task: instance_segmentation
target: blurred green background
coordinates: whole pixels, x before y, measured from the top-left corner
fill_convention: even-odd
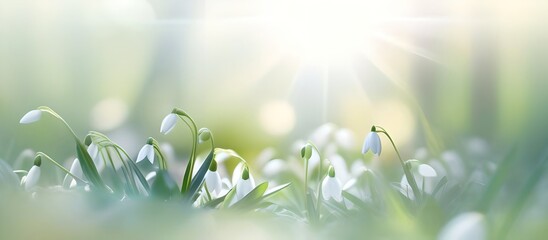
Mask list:
[[[185,109],[201,127],[210,127],[220,147],[237,149],[244,157],[253,158],[264,146],[289,147],[293,140],[306,139],[312,130],[328,121],[356,132],[358,146],[372,124],[386,126],[400,145],[412,153],[413,148],[426,145],[428,131],[433,132],[437,143],[443,146],[456,146],[464,138],[478,136],[502,148],[514,143],[526,143],[534,154],[546,144],[548,113],[546,109],[547,94],[548,30],[545,19],[548,5],[547,1],[435,1],[431,0],[399,1],[343,1],[334,9],[324,1],[222,1],[122,0],[78,1],[58,0],[43,2],[24,0],[0,0],[0,158],[11,161],[25,148],[46,152],[60,159],[67,159],[74,153],[71,139],[60,124],[48,117],[39,123],[28,126],[19,125],[18,121],[26,112],[41,105],[50,106],[65,118],[82,138],[90,130],[98,130],[107,134],[135,155],[148,136],[174,143],[177,153],[186,154],[189,148],[188,130],[180,126],[170,136],[160,136],[159,127],[162,119],[174,107]]]

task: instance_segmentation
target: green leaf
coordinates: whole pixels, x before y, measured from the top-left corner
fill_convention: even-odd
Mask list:
[[[188,195],[186,196],[190,197],[194,196],[198,191],[198,190],[203,183],[204,181],[205,174],[206,174],[213,159],[214,152],[212,151],[211,151],[195,175],[191,182],[189,190],[187,193]]]
[[[328,200],[330,201],[323,201],[324,205],[328,208],[339,217],[350,217],[349,212],[345,205],[342,203],[340,203],[332,199]]]
[[[137,178],[145,189],[146,191],[150,193],[150,187],[146,179],[133,161],[130,160],[125,162],[129,163],[128,164],[133,173],[137,176]]]
[[[166,200],[170,199],[174,196],[178,194],[178,187],[175,181],[174,181],[166,170],[158,170],[155,178],[153,184],[152,182],[151,191],[152,195],[161,199]]]
[[[230,204],[236,195],[236,187],[238,186],[234,186],[225,196],[225,201],[224,199],[222,206],[221,204],[221,208],[227,208],[231,205]]]
[[[92,159],[83,143],[76,141],[76,145],[77,155],[83,172],[86,177],[92,184],[92,186],[105,192],[109,192],[110,191],[102,180]]]
[[[261,200],[265,199],[269,197],[286,188],[292,184],[290,183],[285,183],[287,184],[283,184],[279,186],[278,186],[266,191],[264,195],[261,198]]]
[[[432,193],[432,197],[435,197],[440,190],[446,185],[448,181],[446,176],[444,176],[438,183],[434,189]]]
[[[260,202],[260,198],[263,196],[266,191],[268,187],[268,182],[263,182],[257,186],[240,200],[231,206],[231,207],[241,209],[248,209],[253,208],[256,204]]]
[[[227,195],[225,195],[223,196],[209,201],[203,205],[204,207],[213,208],[217,207],[220,203],[223,203],[226,198],[228,194],[227,192]]]
[[[355,206],[360,209],[362,209],[366,208],[365,202],[361,199],[346,191],[342,191],[342,193],[343,197],[351,202]]]

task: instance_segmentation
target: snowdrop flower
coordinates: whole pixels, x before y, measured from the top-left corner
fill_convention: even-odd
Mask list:
[[[340,202],[343,200],[342,195],[342,190],[341,183],[335,176],[335,171],[333,167],[334,166],[330,166],[328,172],[328,174],[324,179],[322,183],[322,195],[324,199],[324,200],[329,201],[327,200],[333,199],[338,202]]]
[[[217,162],[214,160],[212,160],[211,164],[208,170],[205,175],[205,184],[209,192],[214,196],[219,196],[222,190],[222,181],[220,175],[217,170]]]
[[[39,155],[34,159],[34,164],[29,171],[25,179],[24,180],[24,186],[26,191],[28,191],[34,187],[35,187],[40,177],[41,172],[40,168],[41,164],[41,156]]]
[[[363,155],[364,154],[368,152],[370,149],[376,156],[380,155],[382,149],[381,142],[379,135],[377,134],[375,126],[373,126],[370,133],[366,136],[362,150]]]
[[[136,160],[137,163],[141,161],[146,157],[150,162],[152,165],[154,162],[155,151],[151,141],[150,137],[146,144],[142,147],[138,154],[138,156]]]
[[[87,148],[87,151],[90,156],[92,159],[99,173],[103,170],[105,166],[105,162],[102,157],[100,153],[99,146],[90,140],[89,145]]]
[[[426,164],[420,164],[419,166],[413,169],[416,174],[413,174],[416,182],[420,190],[429,194],[433,192],[436,182],[433,180],[438,176],[436,171],[430,165]],[[403,194],[413,200],[415,197],[411,187],[405,175],[403,175],[400,183],[401,191]]]
[[[37,121],[40,120],[42,113],[42,111],[40,110],[32,110],[28,112],[20,119],[20,123],[23,124],[29,124]]]
[[[484,216],[482,214],[475,212],[467,212],[459,215],[454,218],[448,223],[443,228],[438,236],[438,240],[455,240],[459,239],[476,240],[482,240],[487,239],[487,233]]]
[[[239,179],[236,184],[236,196],[235,200],[237,201],[242,199],[243,198],[250,192],[255,188],[255,183],[251,176],[251,175],[247,166],[244,166],[244,168],[240,178]]]
[[[164,118],[161,124],[160,132],[164,134],[168,134],[175,126],[177,122],[177,114],[173,113],[170,113]]]
[[[91,142],[88,147],[87,150],[92,159],[96,159],[97,156],[99,152],[98,147],[95,143]]]
[[[85,177],[83,176],[83,172],[78,158],[74,158],[73,162],[70,169],[70,173],[77,177],[81,178]],[[69,175],[67,174],[63,182],[68,182],[66,181],[71,180],[69,187],[69,188],[73,188],[77,186],[77,181]]]

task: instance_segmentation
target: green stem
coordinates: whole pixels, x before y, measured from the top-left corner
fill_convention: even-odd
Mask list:
[[[80,140],[75,133],[68,123],[58,114],[50,108],[45,106],[42,106],[37,109],[40,110],[50,114],[61,121],[64,125],[69,131],[75,139],[76,141],[80,141]]]
[[[192,175],[195,163],[196,157],[196,152],[198,139],[197,132],[198,130],[194,120],[183,111],[179,109],[175,109],[171,112],[178,115],[181,120],[190,128],[192,135],[192,147],[190,159],[185,171],[183,178],[181,189],[181,193],[184,193],[188,191],[192,179]],[[191,123],[190,125],[186,120],[187,118]]]
[[[80,183],[88,184],[88,182],[87,182],[71,173],[71,172],[64,167],[56,161],[54,160],[46,154],[42,152],[37,152],[37,154],[42,156],[49,160],[51,162],[56,166],[66,173],[70,176],[77,180],[78,181],[82,182]]]
[[[411,169],[410,170],[411,165],[405,163],[402,158],[399,151],[396,146],[392,138],[385,129],[379,126],[375,126],[375,128],[379,129],[381,129],[376,131],[385,134],[390,141],[396,153],[404,171],[405,177],[406,175],[407,180],[411,187],[415,197],[418,201],[420,201],[421,195],[421,193],[413,175],[412,176]]]
[[[317,153],[319,158],[319,164],[318,183],[318,189],[316,207],[317,217],[318,221],[320,217],[321,197],[322,177],[322,167],[323,163],[322,158],[320,152],[316,146],[313,143],[309,142],[314,149]]]

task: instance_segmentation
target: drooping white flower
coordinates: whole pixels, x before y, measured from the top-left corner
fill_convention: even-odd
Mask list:
[[[37,183],[40,177],[41,173],[40,166],[35,164],[35,165],[32,166],[27,175],[25,179],[24,186],[26,191],[28,191],[32,189]]]
[[[164,118],[161,124],[160,132],[164,134],[168,134],[175,126],[177,122],[177,115],[174,113],[170,113]]]
[[[82,178],[83,178],[83,172],[78,158],[74,158],[73,162],[70,169],[70,173],[77,177]],[[71,180],[69,187],[69,188],[73,188],[77,186],[77,182],[74,178],[67,174],[65,177],[64,182]]]
[[[219,196],[222,190],[222,181],[220,175],[217,171],[212,171],[208,170],[206,173],[205,178],[205,183],[210,193],[214,195],[215,196]]]
[[[138,154],[138,156],[136,160],[137,163],[141,161],[146,157],[150,162],[152,165],[154,162],[154,158],[155,154],[153,145],[146,143],[141,149]]]
[[[457,216],[451,220],[445,225],[438,236],[438,240],[455,240],[459,239],[476,240],[482,240],[487,239],[487,232],[484,215],[476,212],[466,212],[468,213],[463,213]]]
[[[364,144],[362,149],[362,153],[364,154],[368,152],[370,149],[376,156],[380,155],[382,149],[381,142],[379,135],[374,131],[371,131],[366,137],[364,141]]]
[[[98,147],[95,143],[91,142],[91,143],[87,148],[87,150],[92,159],[95,159],[97,156],[99,152]]]
[[[342,190],[341,183],[338,178],[335,177],[335,171],[332,165],[329,169],[328,174],[324,179],[322,183],[322,195],[324,199],[324,200],[329,201],[327,200],[333,199],[338,202],[340,202],[343,200],[342,195]]]
[[[28,112],[20,119],[20,123],[23,124],[27,124],[35,122],[41,119],[42,111],[40,110],[32,110]]]
[[[239,179],[236,184],[236,194],[235,201],[239,201],[252,191],[255,187],[255,183],[249,172],[249,170],[247,166],[245,166],[242,173],[240,178]]]
[[[217,162],[213,159],[208,170],[205,175],[205,184],[208,190],[214,197],[219,196],[222,190],[222,181],[220,175],[217,170]]]
[[[418,166],[418,172],[421,176],[430,178],[431,177],[436,177],[437,175],[436,171],[430,165],[426,164],[422,164]]]
[[[433,192],[436,182],[436,178],[438,175],[434,168],[427,164],[421,164],[417,167],[413,167],[412,171],[416,183],[419,188],[419,190],[429,194]],[[409,183],[405,174],[404,174],[400,182],[401,192],[406,196],[411,199],[415,198],[413,191]]]

